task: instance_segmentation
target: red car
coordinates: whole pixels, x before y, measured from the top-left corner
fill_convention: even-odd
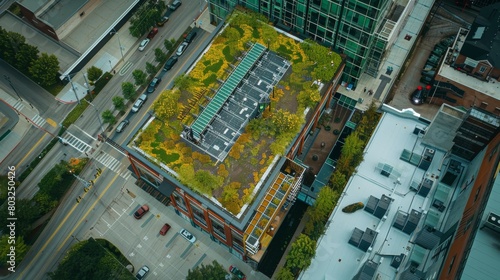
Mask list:
[[[148,204],[147,206],[146,204],[142,206],[134,213],[134,217],[137,219],[139,219],[143,217],[149,210]]]
[[[169,224],[165,223],[161,229],[159,233],[164,236],[168,232],[171,227]]]
[[[154,27],[156,28],[154,28],[148,33],[147,38],[149,39],[153,39],[158,32],[158,28]]]
[[[242,280],[246,280],[246,278],[245,274],[236,267],[232,265],[229,268],[229,272],[231,272],[237,279]]]

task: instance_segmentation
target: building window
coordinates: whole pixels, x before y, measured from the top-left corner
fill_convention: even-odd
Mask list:
[[[187,212],[187,208],[183,197],[177,193],[175,192],[173,192],[174,199],[177,205],[181,207],[181,208]]]
[[[477,71],[480,73],[484,73],[486,71],[486,67],[484,66],[480,66],[479,70]]]
[[[199,208],[193,204],[191,202],[191,207],[195,220],[206,226],[207,226],[206,219],[205,221],[205,216],[203,210]]]
[[[488,105],[488,103],[486,102],[481,102],[480,107],[484,109],[486,109]]]
[[[226,238],[225,234],[224,227],[223,223],[215,219],[211,218],[212,226],[214,234],[215,233],[220,237],[225,240]]]
[[[466,233],[471,226],[472,222],[472,218],[470,218],[467,222],[464,228],[464,234]]]
[[[240,252],[240,253],[244,253],[244,248],[243,239],[241,235],[238,233],[233,231],[231,232],[232,236],[232,242],[233,248],[234,248]]]

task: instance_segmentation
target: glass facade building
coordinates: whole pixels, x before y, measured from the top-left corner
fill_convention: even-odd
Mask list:
[[[301,38],[309,38],[346,55],[346,64],[342,81],[351,84],[355,87],[362,72],[375,77],[388,44],[387,23],[385,19],[392,2],[387,0],[209,0],[209,9],[212,23],[217,24],[225,19],[236,5],[261,13],[269,19],[275,26]]]

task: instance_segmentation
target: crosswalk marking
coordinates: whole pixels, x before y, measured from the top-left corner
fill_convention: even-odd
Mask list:
[[[46,120],[40,116],[38,115],[36,115],[31,119],[34,124],[40,127],[42,127],[46,122]]]
[[[122,165],[119,160],[118,160],[112,156],[104,152],[102,152],[94,159],[99,162],[109,169],[110,170],[116,173],[121,173],[119,172]]]
[[[12,107],[19,111],[20,111],[25,107],[23,103],[19,101],[17,101]]]
[[[67,141],[67,144],[79,151],[83,153],[85,153],[89,152],[92,148],[91,146],[77,138],[77,137],[68,132],[65,132],[62,138]]]

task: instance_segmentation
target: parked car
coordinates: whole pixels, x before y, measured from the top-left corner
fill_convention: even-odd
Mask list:
[[[425,71],[425,70],[421,72],[421,75],[424,76],[432,77],[435,76],[435,71],[433,70],[429,71]]]
[[[193,243],[196,241],[196,237],[190,233],[190,232],[185,229],[181,229],[180,231],[180,235],[182,236],[190,242]]]
[[[167,7],[171,10],[174,11],[181,6],[182,2],[179,0],[174,0],[174,2],[170,5]]]
[[[147,38],[149,39],[153,39],[158,32],[158,28],[154,28],[148,33]]]
[[[196,37],[197,33],[195,30],[192,30],[186,37],[184,40],[184,42],[191,43],[194,38]]]
[[[422,86],[418,86],[416,90],[411,94],[410,99],[411,103],[415,105],[421,105],[425,102],[426,94]]]
[[[243,272],[233,265],[232,264],[229,268],[229,272],[230,272],[239,279],[241,280],[245,280],[246,278],[245,274],[243,274]]]
[[[147,275],[149,271],[149,267],[145,265],[143,266],[142,266],[140,270],[137,272],[136,277],[139,280],[144,279],[146,275]]]
[[[164,16],[157,22],[157,26],[161,27],[165,25],[166,22],[168,22],[169,18],[168,16]]]
[[[161,229],[159,233],[164,236],[168,232],[171,227],[169,224],[165,223]]]
[[[147,99],[147,95],[146,94],[142,94],[136,101],[133,106],[131,111],[135,113],[136,112],[139,110]]]
[[[149,206],[145,204],[143,205],[138,209],[136,211],[134,214],[134,216],[136,219],[140,219],[141,218],[148,212],[149,212]]]
[[[116,131],[118,133],[122,132],[126,127],[129,123],[129,121],[125,119],[126,120],[124,120],[117,126]]]
[[[159,84],[161,82],[161,78],[157,77],[155,77],[150,83],[148,89],[147,88],[147,93],[150,93],[154,92],[156,88]]]
[[[138,50],[140,51],[144,51],[144,50],[150,41],[151,40],[147,38],[143,40],[140,44]]]
[[[169,70],[174,66],[178,59],[176,56],[172,56],[174,57],[170,57],[167,61],[164,66],[163,71],[165,71],[165,72]]]
[[[420,80],[421,83],[427,84],[431,84],[433,80],[433,77],[426,76],[422,76]]]
[[[184,52],[189,44],[188,42],[183,42],[178,48],[176,54],[177,56],[181,56]]]

